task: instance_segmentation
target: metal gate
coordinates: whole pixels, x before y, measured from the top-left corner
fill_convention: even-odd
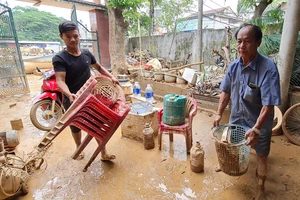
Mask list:
[[[23,63],[22,58],[15,27],[12,12],[10,8],[0,3],[0,95],[7,95],[24,93],[29,92],[29,88]]]
[[[71,12],[71,21],[77,24],[79,30],[80,36],[80,47],[84,49],[88,49],[91,52],[96,56],[98,55],[98,62],[101,63],[100,49],[98,41],[98,31],[92,31],[90,30],[84,25],[79,21],[77,19],[76,8],[75,4],[73,4]]]

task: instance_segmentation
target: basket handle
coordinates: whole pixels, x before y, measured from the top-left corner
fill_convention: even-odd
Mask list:
[[[211,132],[211,133],[212,140],[213,138],[216,142],[217,140],[213,133],[215,132],[215,130],[219,127],[213,127],[210,132]]]
[[[222,134],[221,141],[221,142],[226,143],[232,143],[230,142],[231,134],[231,129],[230,131],[229,127],[225,127]]]
[[[233,146],[240,146],[247,143],[247,140],[243,140],[240,144],[234,144],[230,142],[231,133],[230,134],[226,133],[226,140],[222,140],[223,138],[223,136],[222,134],[222,139],[220,140],[219,140],[214,136],[214,132],[218,129],[223,128],[228,130],[228,132],[231,132],[229,129],[229,127],[239,127],[237,126],[241,127],[240,125],[234,124],[223,124],[225,125],[220,125],[211,129],[211,135],[212,139],[213,139],[217,142],[222,143],[229,144]],[[224,132],[223,130],[223,134],[224,134],[225,134]],[[229,141],[228,139],[229,137]]]

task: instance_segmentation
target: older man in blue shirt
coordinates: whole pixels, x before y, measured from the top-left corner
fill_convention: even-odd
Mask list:
[[[219,126],[223,112],[231,99],[231,108],[230,123],[244,126],[246,130],[245,139],[249,139],[247,145],[251,145],[255,148],[257,156],[257,162],[258,190],[255,199],[261,199],[264,195],[264,184],[267,173],[267,159],[270,151],[270,147],[274,114],[274,106],[278,106],[281,102],[280,95],[280,89],[279,74],[276,66],[273,61],[257,52],[257,48],[261,45],[262,33],[260,27],[250,24],[243,24],[235,35],[237,42],[237,47],[240,57],[231,63],[222,82],[220,87],[222,91],[216,116],[213,127]]]

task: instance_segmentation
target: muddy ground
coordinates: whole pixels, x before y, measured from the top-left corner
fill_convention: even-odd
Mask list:
[[[115,133],[107,144],[107,148],[110,153],[114,153],[117,157],[113,163],[101,162],[98,156],[86,173],[82,170],[96,148],[96,142],[92,141],[85,150],[85,158],[81,161],[70,159],[75,147],[69,128],[65,129],[54,141],[44,156],[48,167],[42,166],[43,170],[37,171],[29,177],[29,194],[12,199],[25,200],[29,199],[44,200],[53,199],[80,200],[101,199],[106,200],[159,199],[176,199],[185,200],[189,199],[212,200],[225,200],[229,199],[248,200],[253,196],[257,181],[255,177],[255,153],[252,149],[248,172],[242,176],[236,177],[229,176],[221,172],[215,172],[218,162],[213,140],[211,139],[210,130],[214,116],[209,113],[199,110],[193,122],[193,135],[194,141],[200,141],[205,151],[205,165],[203,173],[196,174],[190,170],[189,158],[186,154],[184,136],[176,135],[171,145],[166,134],[163,138],[163,146],[162,151],[158,150],[157,143],[157,137],[155,138],[156,144],[155,149],[145,151],[142,143],[122,137],[120,129]],[[300,199],[300,147],[290,143],[285,136],[272,136],[272,144],[269,162],[269,172],[266,187],[267,199],[274,200],[295,200]],[[21,156],[28,154],[39,142],[45,132],[37,130],[30,122],[29,112],[32,105],[32,99],[39,93],[41,81],[38,76],[28,75],[28,79],[31,90],[29,94],[0,97],[1,119],[0,123],[1,131],[11,130],[10,120],[21,118],[25,127],[17,132],[20,134],[20,143],[15,152]],[[8,107],[15,102],[17,106]],[[161,101],[156,106],[162,106]]]

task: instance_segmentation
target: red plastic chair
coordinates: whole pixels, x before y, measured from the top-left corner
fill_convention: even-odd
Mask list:
[[[40,151],[45,148],[69,125],[74,125],[79,128],[88,133],[84,140],[71,157],[75,160],[94,137],[97,140],[98,144],[97,148],[83,170],[85,172],[101,151],[102,149],[115,132],[130,110],[129,106],[125,104],[125,96],[122,89],[119,85],[114,86],[111,80],[107,77],[100,74],[95,77],[91,77],[82,87],[77,93],[78,97],[64,114],[60,120],[50,131],[46,133],[37,147]]]
[[[161,150],[162,137],[162,133],[167,133],[169,134],[169,138],[172,143],[173,139],[173,133],[179,134],[183,134],[185,136],[186,142],[186,147],[187,153],[189,153],[192,145],[192,124],[194,116],[197,114],[197,104],[195,99],[191,97],[187,96],[186,98],[187,98],[185,110],[186,115],[185,118],[185,122],[183,125],[173,126],[165,124],[162,119],[163,113],[163,109],[159,110],[158,115],[158,124],[159,128],[158,133],[158,141],[159,149]]]

